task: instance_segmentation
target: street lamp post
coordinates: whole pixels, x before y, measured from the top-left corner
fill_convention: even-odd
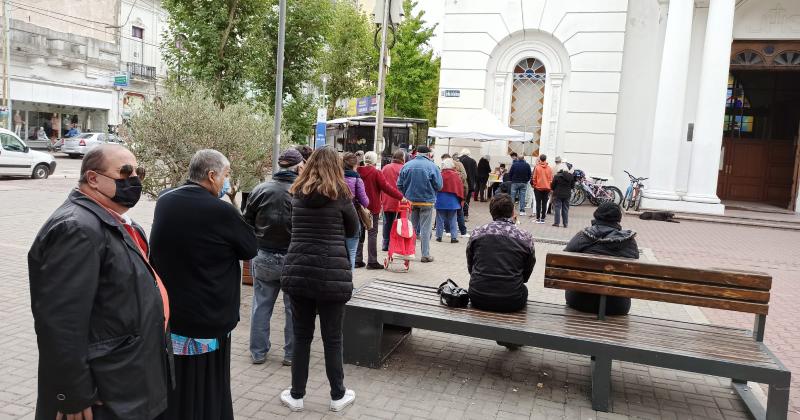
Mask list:
[[[279,26],[276,75],[275,107],[274,124],[274,138],[272,164],[273,174],[278,172],[278,160],[280,152],[280,136],[281,130],[283,78],[284,55],[285,41],[286,7],[286,0],[280,0],[279,5]]]
[[[322,104],[327,110],[327,108],[326,85],[329,80],[330,76],[327,74],[322,74],[321,76],[322,88]]]

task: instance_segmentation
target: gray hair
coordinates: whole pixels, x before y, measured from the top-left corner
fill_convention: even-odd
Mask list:
[[[451,158],[447,158],[443,160],[442,161],[442,168],[443,170],[448,169],[453,169],[455,168],[455,164],[453,159]]]
[[[225,167],[230,165],[229,160],[219,151],[212,149],[203,149],[196,152],[192,158],[189,165],[189,172],[188,177],[190,181],[199,183],[206,179],[209,172],[213,171],[218,174],[223,173]]]

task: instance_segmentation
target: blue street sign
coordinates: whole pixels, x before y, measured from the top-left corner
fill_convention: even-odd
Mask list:
[[[322,147],[326,145],[326,122],[322,121],[317,123],[316,127],[315,136],[315,144],[314,148],[317,149]]]

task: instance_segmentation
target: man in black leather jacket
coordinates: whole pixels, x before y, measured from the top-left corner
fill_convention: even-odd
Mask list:
[[[245,209],[244,218],[255,230],[259,248],[257,257],[252,260],[251,265],[254,279],[250,339],[250,350],[253,363],[258,364],[264,363],[271,346],[270,339],[270,319],[281,287],[280,278],[285,258],[291,239],[292,197],[289,193],[289,189],[297,177],[304,161],[301,153],[295,149],[288,149],[282,153],[278,160],[281,170],[273,175],[271,180],[258,185],[251,194]],[[285,340],[283,365],[291,365],[293,345],[292,309],[288,296],[284,293],[285,322],[284,333]]]
[[[638,259],[639,255],[638,245],[635,239],[636,232],[629,230],[623,230],[620,224],[622,217],[622,209],[613,202],[606,202],[601,204],[594,213],[592,224],[575,235],[565,247],[565,251],[572,252]],[[591,313],[598,313],[600,295],[573,291],[566,291],[566,301],[568,306],[579,311]],[[606,315],[624,315],[629,312],[631,304],[630,298],[607,296]]]
[[[80,418],[125,419],[153,419],[167,408],[167,391],[171,384],[172,350],[167,331],[168,304],[165,290],[147,260],[147,242],[141,227],[131,221],[126,212],[135,205],[141,192],[140,178],[144,173],[129,150],[117,145],[101,145],[88,152],[82,162],[79,186],[51,216],[38,233],[28,255],[31,301],[39,352],[37,419],[51,420],[67,414]]]

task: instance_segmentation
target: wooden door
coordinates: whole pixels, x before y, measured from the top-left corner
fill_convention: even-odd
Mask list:
[[[729,200],[744,201],[762,201],[765,181],[766,153],[766,143],[762,140],[739,139],[728,139],[727,143],[725,161],[723,168],[725,183],[721,198]]]

